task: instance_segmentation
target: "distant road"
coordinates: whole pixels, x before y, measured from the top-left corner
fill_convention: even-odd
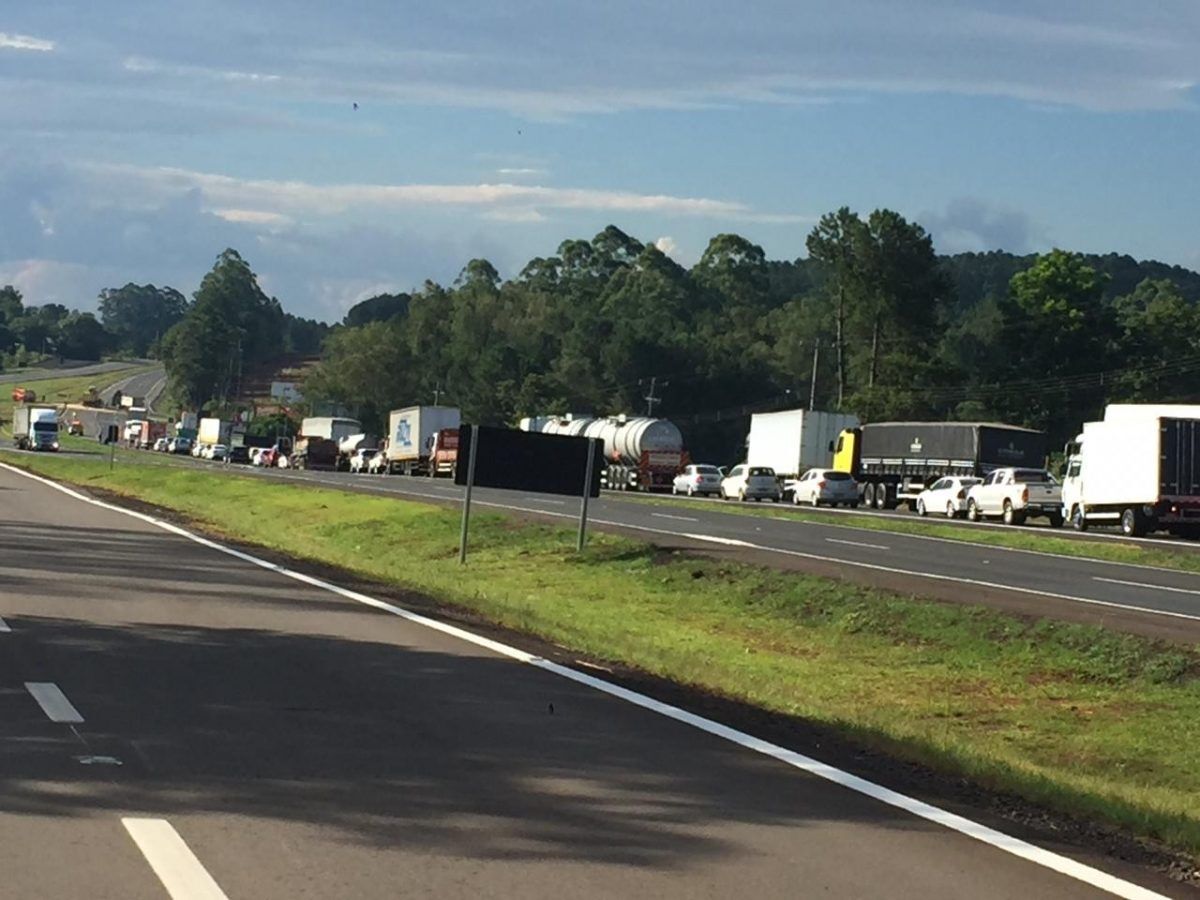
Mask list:
[[[70,367],[29,369],[19,372],[0,372],[0,383],[22,383],[53,379],[78,377],[103,374],[146,365],[146,361],[111,361]]]
[[[984,811],[956,808],[962,819],[801,756],[820,747],[766,753],[745,735],[618,690],[595,677],[464,633],[435,629],[387,604],[377,609],[60,492],[7,470],[0,470],[5,515],[0,530],[0,842],[5,848],[4,897],[165,898],[299,898],[667,898],[887,897],[896,900],[1139,897],[1196,895],[1161,876],[1055,839],[1050,851],[989,829],[1002,824]]]
[[[136,375],[118,382],[102,391],[101,395],[106,404],[111,404],[114,394],[119,390],[122,394],[146,398],[147,403],[151,411],[165,389],[167,382],[164,368],[159,367],[150,371]]]

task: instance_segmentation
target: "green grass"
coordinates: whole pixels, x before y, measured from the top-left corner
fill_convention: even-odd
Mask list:
[[[94,386],[101,391],[110,386],[133,376],[153,370],[157,366],[131,366],[130,368],[86,376],[74,376],[35,380],[27,383],[17,382],[0,384],[0,419],[4,424],[4,433],[10,434],[13,406],[12,393],[14,388],[21,386],[30,387],[37,395],[39,405],[60,406],[64,404],[80,402],[89,387]]]
[[[1200,552],[1183,547],[1173,550],[1169,545],[1144,542],[1139,543],[1059,537],[1049,527],[1043,533],[995,528],[968,528],[914,516],[912,519],[867,515],[844,516],[836,513],[821,513],[783,504],[746,504],[730,502],[720,504],[719,511],[742,515],[774,518],[883,532],[933,537],[969,543],[1040,552],[1056,555],[1148,566],[1187,572],[1200,572]],[[697,509],[697,502],[679,498],[625,494],[622,498],[636,497],[640,501],[648,504]]]
[[[374,579],[414,589],[594,657],[629,664],[648,672],[832,727],[855,741],[1064,811],[1104,821],[1200,854],[1200,651],[1071,624],[1029,621],[980,607],[941,604],[820,578],[668,553],[628,538],[594,533],[587,553],[575,555],[573,530],[480,513],[473,521],[471,560],[465,569],[457,565],[458,513],[440,507],[169,466],[118,465],[110,475],[106,460],[5,454],[1,458],[86,487],[104,488],[184,512],[213,533],[354,570]]]

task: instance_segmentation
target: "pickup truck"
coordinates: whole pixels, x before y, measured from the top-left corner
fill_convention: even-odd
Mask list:
[[[1001,468],[993,471],[982,482],[970,488],[967,498],[967,518],[977,522],[989,516],[1001,516],[1005,524],[1020,525],[1030,516],[1045,516],[1052,527],[1060,527],[1063,523],[1061,487],[1050,473],[1041,469],[1019,468]]]

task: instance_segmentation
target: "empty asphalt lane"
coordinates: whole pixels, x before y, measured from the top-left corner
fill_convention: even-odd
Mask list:
[[[4,470],[0,476],[9,523],[0,523],[6,552],[0,560],[0,611],[10,627],[0,659],[0,709],[9,711],[0,734],[0,842],[26,851],[6,865],[6,883],[24,896],[153,896],[156,876],[146,860],[165,850],[201,869],[229,897],[561,896],[792,897],[799,895],[919,897],[1104,897],[1094,886],[631,703],[481,646],[347,600],[130,518],[71,498],[26,477]],[[23,683],[54,683],[82,714],[80,724],[49,722]],[[126,831],[128,821],[160,823],[136,829],[162,838],[145,856]],[[1179,897],[1187,893],[1153,875],[1110,864]],[[1104,882],[1127,896],[1150,896],[1129,883]],[[95,766],[96,757],[121,760],[121,765]]]

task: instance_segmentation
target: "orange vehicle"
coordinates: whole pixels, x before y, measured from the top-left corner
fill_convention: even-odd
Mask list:
[[[15,403],[33,403],[37,401],[37,396],[34,390],[18,386],[12,390],[12,398]]]

